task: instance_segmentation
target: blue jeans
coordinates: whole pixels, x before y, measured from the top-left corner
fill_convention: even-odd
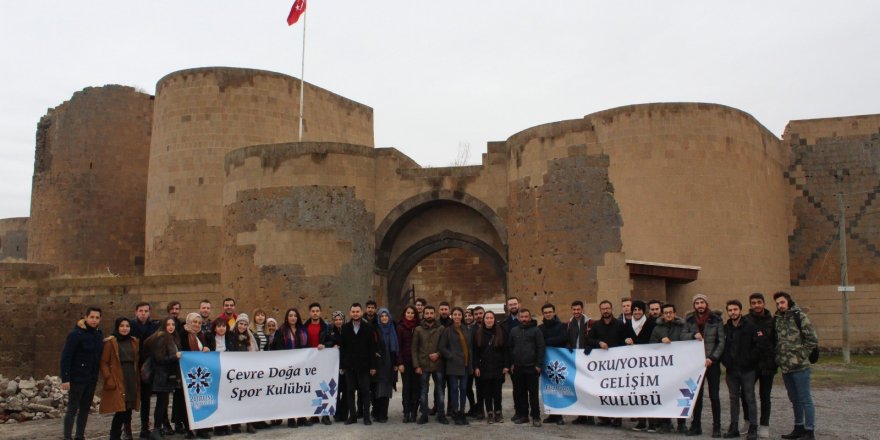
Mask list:
[[[448,381],[451,392],[451,400],[452,410],[455,412],[463,412],[467,396],[467,391],[466,387],[468,380],[468,376],[456,375],[447,375],[446,377]]]
[[[789,373],[783,373],[783,380],[787,391],[788,397],[793,406],[795,425],[803,425],[806,430],[815,430],[815,410],[811,394],[810,378],[811,374],[810,367],[803,370]]]
[[[439,414],[443,413],[444,407],[444,376],[443,372],[438,372],[422,372],[421,377],[420,410],[422,415],[427,416],[429,411],[428,401],[427,401],[429,381],[433,378],[434,386],[434,403],[438,413]]]

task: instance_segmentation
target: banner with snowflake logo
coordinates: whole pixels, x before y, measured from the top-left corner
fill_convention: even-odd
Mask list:
[[[305,349],[259,352],[183,352],[179,362],[190,426],[193,429],[275,419],[334,415],[338,391],[339,352],[336,348],[316,349]]]
[[[584,415],[615,417],[685,418],[689,416],[705,370],[703,341],[685,341],[668,344],[650,344],[619,347],[608,349],[593,349],[588,355],[581,351],[572,351],[562,348],[547,348],[541,379],[541,388],[545,414]]]

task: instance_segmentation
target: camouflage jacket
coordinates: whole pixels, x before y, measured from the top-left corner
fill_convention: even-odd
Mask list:
[[[814,348],[818,346],[818,337],[810,319],[797,305],[793,305],[788,311],[783,312],[777,311],[774,320],[774,324],[776,335],[776,361],[782,372],[787,373],[803,370],[810,367],[809,355]],[[795,314],[800,314],[801,324],[801,330],[798,329]]]

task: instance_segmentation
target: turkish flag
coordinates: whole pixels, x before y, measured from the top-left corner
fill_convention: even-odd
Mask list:
[[[306,0],[296,0],[293,4],[287,20],[288,26],[295,24],[299,19],[301,15],[305,13],[306,7]]]

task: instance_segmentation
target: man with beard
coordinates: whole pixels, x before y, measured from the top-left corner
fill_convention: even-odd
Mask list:
[[[145,302],[140,302],[135,307],[135,318],[131,321],[131,328],[130,335],[141,341],[140,347],[138,371],[146,360],[148,351],[143,343],[147,338],[155,333],[159,327],[159,322],[155,320],[150,319],[151,307],[149,303]],[[141,382],[140,404],[140,408],[150,408],[150,402],[152,394],[150,382]],[[145,439],[150,438],[151,432],[149,428],[150,410],[140,410],[141,429],[139,437]],[[161,427],[153,427],[158,430]]]
[[[423,311],[425,307],[427,304],[427,300],[423,298],[417,298],[415,301],[414,305],[416,309],[417,313],[417,321],[421,320],[423,316]]]
[[[722,362],[726,370],[726,378],[730,399],[730,407],[731,421],[728,431],[724,434],[724,438],[738,438],[740,435],[738,423],[740,407],[740,396],[745,395],[746,413],[749,421],[748,440],[757,440],[757,413],[755,401],[754,389],[758,349],[756,328],[742,314],[742,303],[738,300],[729,300],[726,305],[726,310],[729,318],[724,327],[725,337],[725,347],[722,357]]]
[[[629,345],[638,345],[650,343],[650,339],[654,328],[656,324],[656,320],[645,315],[646,305],[642,300],[636,300],[632,302],[632,312],[631,319],[625,323],[626,330],[628,334],[625,342]],[[651,419],[639,418],[636,426],[631,429],[637,431],[641,431],[656,432],[656,426],[655,419]]]
[[[507,299],[505,307],[507,312],[507,316],[503,323],[501,323],[504,330],[508,332],[514,328],[519,325],[518,320],[519,302],[517,297],[511,297]]]
[[[377,302],[371,299],[366,301],[365,306],[365,313],[362,319],[371,325],[374,329],[378,328]]]
[[[674,304],[665,304],[661,306],[662,314],[662,319],[658,320],[656,325],[651,335],[650,343],[660,343],[669,344],[676,341],[692,340],[693,336],[688,330],[687,325],[684,320],[676,315],[676,309]],[[667,433],[671,432],[672,428],[670,419],[663,419],[658,428],[658,432],[663,433]],[[677,420],[678,433],[687,433],[686,420],[681,418]]]
[[[421,376],[421,391],[419,408],[421,413],[416,424],[427,424],[429,411],[428,398],[429,381],[433,380],[434,386],[434,407],[439,409],[437,417],[437,421],[442,424],[449,424],[448,420],[442,409],[444,405],[444,364],[439,352],[439,340],[444,328],[435,319],[435,310],[433,306],[426,305],[423,310],[423,316],[421,322],[414,332],[411,351],[414,371]]]
[[[238,316],[235,311],[236,309],[236,300],[230,297],[228,297],[223,300],[223,313],[217,316],[226,320],[228,324],[228,329],[234,329],[237,321]]]
[[[439,302],[438,311],[439,314],[438,321],[442,327],[448,327],[452,325],[452,320],[450,316],[450,304],[445,301]]]
[[[623,322],[613,316],[613,306],[611,302],[607,300],[603,300],[599,305],[601,319],[593,324],[588,334],[587,345],[593,349],[607,349],[626,345],[626,340],[628,333]],[[622,418],[613,418],[599,417],[598,426],[607,426],[618,427],[622,426]]]
[[[762,293],[752,293],[749,298],[750,310],[747,319],[757,328],[758,346],[758,355],[756,377],[756,381],[759,387],[760,412],[758,434],[759,438],[769,438],[769,423],[771,408],[771,395],[774,378],[777,370],[774,341],[776,340],[772,313],[765,308],[765,299]],[[743,411],[746,415],[745,401]]]
[[[661,309],[662,304],[659,300],[653,299],[647,302],[648,310],[648,314],[650,318],[656,321],[661,318],[662,314]]]
[[[512,420],[515,424],[529,423],[529,415],[534,427],[540,427],[542,423],[540,417],[540,413],[538,393],[539,389],[538,380],[543,364],[545,353],[544,339],[528,309],[518,309],[518,326],[512,328],[509,334],[510,373],[513,384],[513,391],[515,414]]]
[[[713,422],[712,434],[713,438],[721,438],[720,419],[721,411],[719,391],[720,381],[720,360],[724,350],[725,337],[722,317],[710,310],[706,294],[698,294],[693,297],[694,311],[688,314],[685,320],[688,326],[689,332],[693,334],[693,339],[704,341],[706,371],[703,382],[708,382],[709,393],[712,410]],[[701,420],[703,405],[703,387],[701,383],[694,410],[692,423],[687,435],[692,436],[702,435]]]
[[[554,305],[549,303],[542,306],[543,323],[539,327],[544,339],[546,347],[568,348],[568,338],[566,326],[558,319]],[[543,423],[555,423],[558,425],[565,425],[562,415],[555,415],[550,415],[543,420]]]
[[[475,376],[472,374],[468,376],[467,389],[467,395],[469,402],[471,402],[471,409],[466,415],[469,417],[473,417],[479,420],[485,420],[484,401],[482,394],[482,389],[476,386],[476,395],[474,392]],[[471,334],[475,334],[478,330],[483,321],[483,317],[485,313],[485,309],[481,306],[477,306],[472,309],[473,322],[470,326]]]
[[[568,347],[575,350],[584,350],[587,346],[586,341],[590,326],[590,320],[587,316],[583,314],[584,305],[582,301],[576,300],[571,303],[570,309],[572,315],[567,325]],[[595,422],[593,417],[580,415],[573,420],[571,424],[582,424],[593,425]]]
[[[815,329],[808,316],[795,303],[788,292],[776,292],[773,297],[777,307],[774,323],[776,335],[776,361],[782,373],[784,384],[794,412],[794,430],[780,437],[784,439],[815,439],[815,407],[812,399],[810,382],[812,353],[818,346],[818,339]]]
[[[201,318],[201,329],[202,333],[206,334],[210,333],[211,329],[211,320],[210,316],[212,308],[211,302],[207,299],[203,299],[200,303],[199,310],[199,314]]]
[[[103,351],[103,332],[98,328],[102,312],[99,307],[89,307],[83,318],[78,321],[74,328],[68,335],[61,355],[60,372],[62,390],[69,391],[69,397],[63,422],[63,439],[74,439],[74,422],[76,422],[76,429],[75,438],[80,439],[84,438],[86,426],[97,383],[101,356]]]
[[[376,331],[369,323],[362,319],[362,309],[360,303],[354,303],[350,308],[350,321],[342,325],[341,340],[340,366],[344,371],[347,389],[346,400],[348,408],[355,408],[355,393],[362,398],[363,406],[363,425],[372,425],[370,417],[370,379],[376,374],[377,366],[376,356],[378,340]],[[352,414],[344,424],[348,425],[356,422],[356,415]]]

